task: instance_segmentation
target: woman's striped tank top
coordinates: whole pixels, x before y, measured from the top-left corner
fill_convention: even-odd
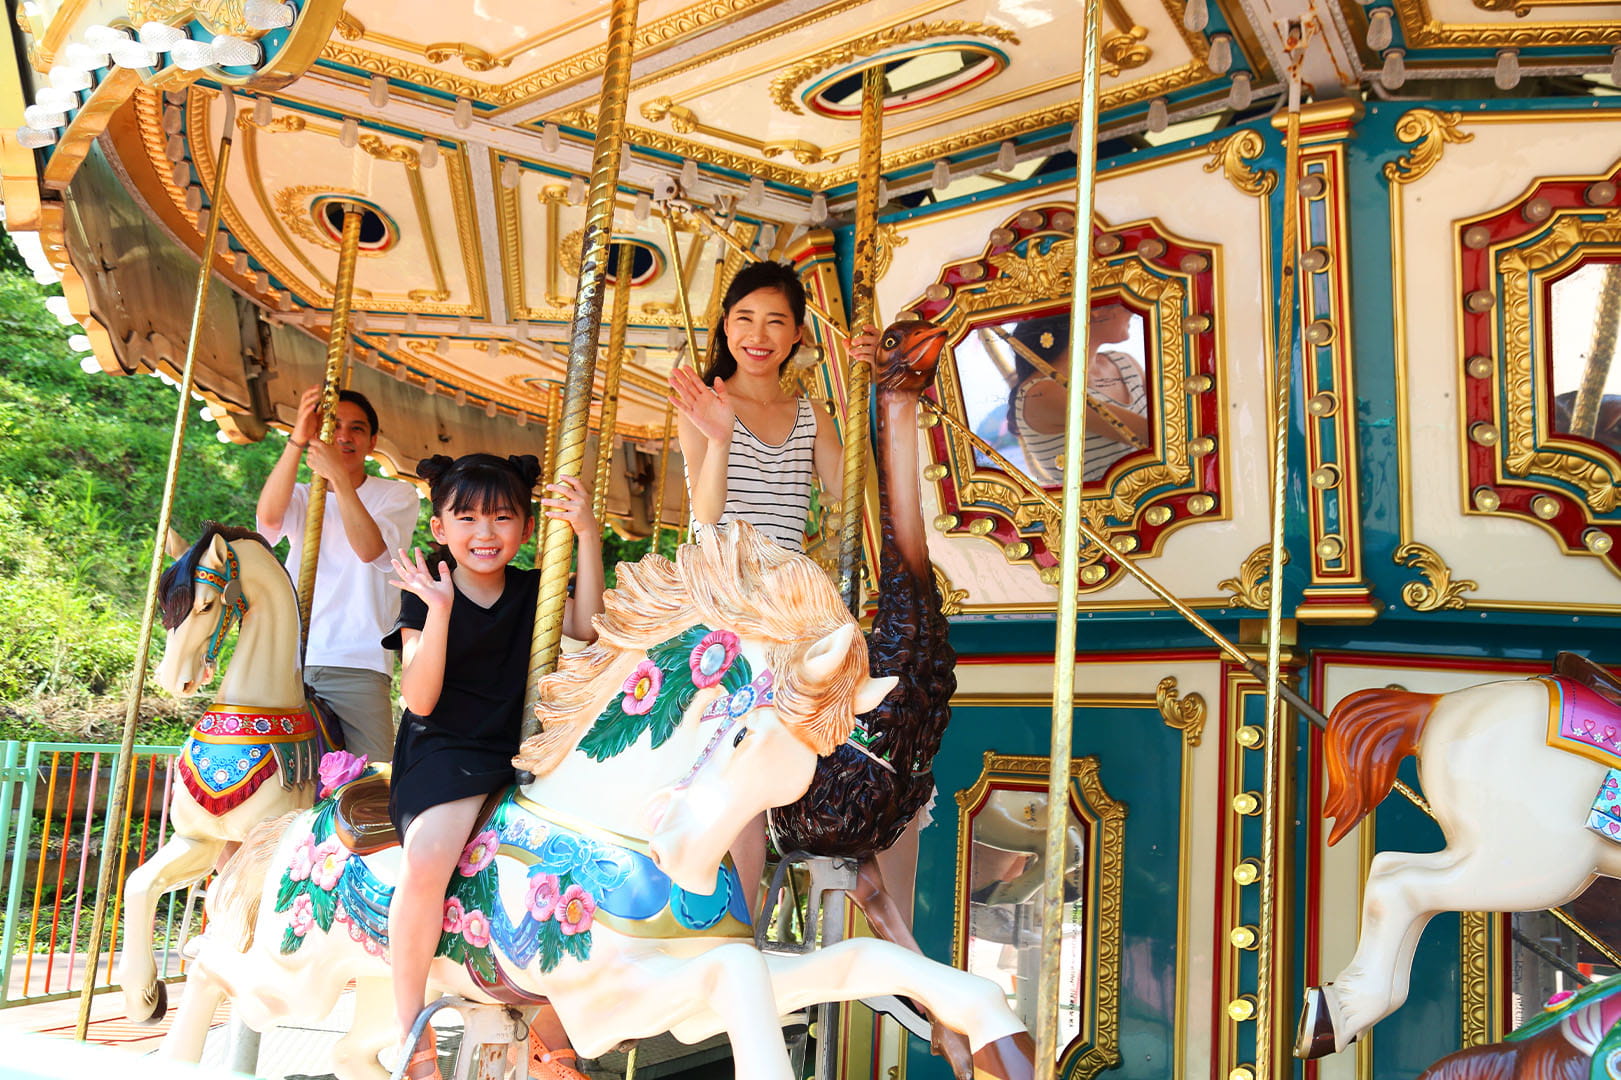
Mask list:
[[[721,521],[744,520],[787,550],[802,551],[813,481],[815,476],[814,451],[816,420],[811,401],[800,397],[794,427],[781,444],[769,444],[754,434],[739,418],[735,420],[727,467],[727,497]]]

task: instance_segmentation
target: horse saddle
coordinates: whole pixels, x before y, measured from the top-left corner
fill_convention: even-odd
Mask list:
[[[390,773],[369,771],[336,791],[333,826],[335,836],[354,854],[364,856],[398,845],[401,841],[389,812],[390,792]],[[475,835],[485,827],[506,791],[502,789],[489,794],[482,806],[469,835]]]
[[[1621,707],[1621,681],[1608,669],[1592,662],[1585,657],[1568,651],[1561,651],[1556,656],[1553,669],[1556,676],[1572,680],[1590,689],[1616,706]]]

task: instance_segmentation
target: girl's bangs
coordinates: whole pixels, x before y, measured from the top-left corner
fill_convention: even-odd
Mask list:
[[[531,513],[530,501],[522,490],[522,481],[507,469],[479,468],[466,471],[458,480],[448,502],[448,511],[453,514],[469,512],[495,514],[504,510],[521,517],[528,517]]]

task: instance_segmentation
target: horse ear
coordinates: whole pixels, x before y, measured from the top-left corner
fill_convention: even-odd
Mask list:
[[[804,665],[807,684],[815,686],[825,684],[834,676],[842,665],[851,647],[856,627],[853,622],[847,622],[835,629],[811,646],[805,654]]]
[[[178,558],[185,554],[191,545],[172,526],[168,528],[165,540],[165,551],[172,558]]]
[[[210,541],[210,550],[216,564],[223,567],[227,562],[229,550],[228,543],[224,536],[216,532]]]
[[[898,676],[887,676],[879,678],[868,678],[856,691],[853,711],[858,716],[876,709],[899,683]]]

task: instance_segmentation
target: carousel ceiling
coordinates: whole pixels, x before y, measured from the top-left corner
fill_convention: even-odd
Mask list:
[[[321,334],[331,307],[341,203],[357,199],[369,209],[357,279],[355,340],[365,364],[500,415],[540,418],[563,371],[602,80],[608,4],[580,0],[31,0],[16,7],[21,49],[8,105],[23,129],[3,134],[8,228],[40,231],[46,253],[66,267],[59,201],[96,139],[145,213],[184,248],[198,250],[230,93],[236,96],[234,160],[228,165],[217,272],[274,319]],[[677,177],[694,198],[723,201],[732,234],[757,251],[787,257],[814,227],[841,221],[854,199],[861,71],[882,63],[887,74],[882,164],[889,198],[910,205],[1068,167],[1076,106],[1081,4],[1052,0],[642,0],[638,14],[615,239],[629,247],[632,287],[623,433],[645,434],[663,423],[663,379],[682,338],[675,274],[686,273],[695,321],[706,326],[729,250],[694,219],[679,218],[672,236],[649,196],[662,177]],[[1506,93],[1528,77],[1609,82],[1621,5],[1568,0],[1105,0],[1101,107],[1106,136],[1162,142],[1269,106],[1291,24],[1310,42],[1303,78],[1316,95],[1417,93],[1490,77]]]

